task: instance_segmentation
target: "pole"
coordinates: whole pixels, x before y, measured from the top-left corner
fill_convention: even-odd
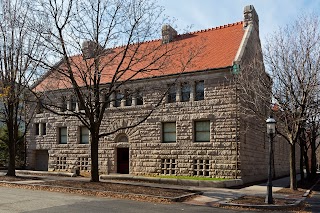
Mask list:
[[[270,133],[269,136],[269,162],[268,175],[267,190],[267,194],[266,198],[265,203],[269,204],[273,204],[272,191],[272,156],[273,140],[273,133]]]

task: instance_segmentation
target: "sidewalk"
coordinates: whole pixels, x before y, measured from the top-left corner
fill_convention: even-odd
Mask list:
[[[199,205],[214,206],[214,205],[222,202],[226,202],[239,197],[246,195],[262,196],[266,196],[267,192],[267,183],[261,183],[263,184],[254,185],[246,187],[239,189],[229,189],[225,188],[203,189],[203,188],[200,190],[204,191],[203,195],[196,198],[192,200],[186,202],[186,203],[195,205]],[[290,181],[289,177],[285,177],[273,181],[273,185],[272,189],[273,193],[284,188],[289,186],[290,185]],[[273,194],[274,199],[275,198],[283,198],[287,196],[283,194]],[[297,175],[297,180],[300,180],[300,175]]]

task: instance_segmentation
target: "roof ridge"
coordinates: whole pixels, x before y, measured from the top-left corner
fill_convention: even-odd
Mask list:
[[[191,32],[185,33],[188,34],[194,34],[198,33],[211,31],[215,30],[222,29],[238,25],[243,24],[243,21],[238,21],[240,22],[236,22],[227,24],[214,27],[211,28],[203,29]],[[177,36],[179,36],[184,34],[180,34]]]
[[[183,34],[178,34],[177,37],[179,37],[187,35],[191,35],[204,32],[212,31],[226,28],[238,25],[243,24],[243,21],[238,21],[240,22],[236,22],[227,24],[214,27],[210,28],[204,29],[188,32],[182,33]],[[151,43],[155,42],[160,41],[163,39],[161,38],[156,38],[154,39],[148,40],[140,42],[136,42],[129,45],[134,45],[147,43]],[[121,45],[108,48],[105,49],[111,50],[115,50],[121,48],[123,48],[127,46],[128,45],[125,44]],[[71,57],[77,56],[81,56],[83,54],[76,54]]]

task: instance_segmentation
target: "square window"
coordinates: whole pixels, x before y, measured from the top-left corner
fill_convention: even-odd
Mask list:
[[[166,122],[168,123],[163,123],[163,142],[176,142],[176,122]]]
[[[196,81],[195,88],[195,101],[204,100],[204,81],[198,81],[197,83]]]
[[[191,88],[190,84],[186,83],[182,83],[181,88],[181,100],[182,102],[186,102],[190,100],[190,96]]]
[[[59,128],[59,144],[67,144],[67,136],[68,138],[67,133],[67,127],[63,127]]]
[[[174,84],[172,85],[167,86],[169,87],[167,99],[168,103],[172,103],[176,102],[176,87]]]
[[[210,121],[208,120],[204,121],[195,121],[195,142],[210,142]]]
[[[86,127],[80,127],[80,143],[83,144],[89,144],[89,129]]]

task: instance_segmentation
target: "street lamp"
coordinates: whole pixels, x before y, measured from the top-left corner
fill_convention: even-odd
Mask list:
[[[272,191],[272,160],[273,154],[272,156],[273,143],[273,139],[275,134],[275,130],[276,120],[272,117],[271,116],[266,120],[267,128],[267,133],[269,136],[269,163],[268,174],[267,191],[267,195],[265,201],[265,203],[269,204],[273,204]]]

